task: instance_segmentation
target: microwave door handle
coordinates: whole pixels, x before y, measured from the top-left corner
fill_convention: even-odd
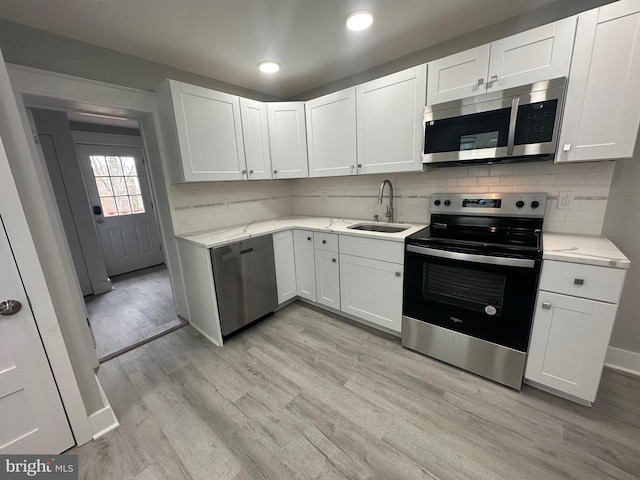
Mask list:
[[[519,103],[520,99],[521,98],[517,97],[512,99],[511,113],[509,127],[508,135],[507,152],[507,156],[512,156],[514,151],[515,143],[515,137],[516,125]]]
[[[528,268],[535,268],[535,261],[530,259],[524,259],[505,257],[500,257],[463,253],[436,249],[411,245],[406,246],[407,251],[423,255],[447,259],[495,265]]]

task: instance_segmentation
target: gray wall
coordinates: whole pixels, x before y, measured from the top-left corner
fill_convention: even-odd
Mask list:
[[[251,98],[258,100],[279,100],[274,97],[164,65],[114,51],[6,20],[0,18],[0,47],[6,62],[99,81],[149,91],[153,91],[157,85],[168,78]]]
[[[612,2],[612,0],[561,0],[533,11],[528,14],[512,18],[490,26],[416,52],[387,63],[295,96],[295,100],[306,100],[349,87],[420,64],[472,48],[564,18]],[[428,39],[428,32],[424,32],[426,45]]]
[[[640,354],[640,209],[640,140],[636,146],[634,159],[617,161],[612,181],[603,230],[603,234],[609,237],[623,252],[631,260],[631,266],[628,272],[612,335],[611,346],[635,352]]]

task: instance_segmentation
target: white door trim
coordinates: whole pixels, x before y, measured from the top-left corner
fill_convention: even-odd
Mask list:
[[[24,142],[29,147],[22,159],[29,164],[26,172],[20,172],[23,183],[32,180],[36,160],[35,145],[30,136],[25,106],[123,116],[140,119],[142,137],[149,161],[148,167],[153,189],[154,202],[157,209],[170,278],[179,315],[188,318],[184,287],[171,218],[168,194],[169,185],[165,179],[163,165],[167,161],[164,146],[159,138],[160,127],[155,105],[155,95],[151,93],[15,65],[7,65],[22,122],[17,122],[12,133],[21,134]],[[46,304],[34,310],[46,349],[78,444],[83,444],[95,435],[78,385],[58,321],[80,321],[76,318],[58,320],[50,297],[42,299],[38,296],[38,303]],[[26,277],[33,286],[26,285],[30,291],[47,292],[41,264],[28,259],[35,258],[32,250],[29,255],[22,252],[21,257],[30,264],[24,268]],[[60,282],[74,283],[72,264],[68,265]],[[16,231],[29,234],[26,218],[22,224],[11,224]],[[51,191],[28,192],[41,196],[41,201],[52,201]],[[8,163],[2,176],[10,178],[17,173],[9,171]],[[11,203],[20,204],[17,193]],[[77,369],[88,368],[88,365],[75,365]],[[18,241],[22,251],[26,243]],[[81,302],[81,297],[70,301]],[[57,216],[52,221],[60,221]]]

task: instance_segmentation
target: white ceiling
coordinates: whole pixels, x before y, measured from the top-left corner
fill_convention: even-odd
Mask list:
[[[286,98],[373,67],[441,42],[560,0],[0,0],[0,17],[100,46],[280,97]],[[376,21],[368,31],[348,32],[343,23],[349,13],[363,9],[373,11]],[[257,64],[263,60],[276,60],[283,66],[277,74],[268,77],[258,71]]]

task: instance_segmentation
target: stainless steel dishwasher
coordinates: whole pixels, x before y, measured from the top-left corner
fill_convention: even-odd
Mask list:
[[[278,304],[273,242],[271,234],[260,237],[253,238],[229,245],[212,249],[211,254],[214,277],[222,334],[226,336],[248,324],[274,311]]]

